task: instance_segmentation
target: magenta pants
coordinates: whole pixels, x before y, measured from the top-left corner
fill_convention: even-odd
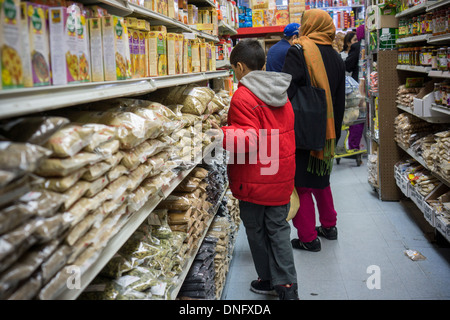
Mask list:
[[[361,124],[357,124],[349,126],[348,146],[350,150],[355,149],[359,150],[360,149],[360,145],[364,129],[364,123],[359,123]]]
[[[312,188],[296,187],[299,196],[300,206],[296,216],[292,220],[294,226],[297,230],[299,240],[302,242],[311,242],[317,237],[315,215],[315,207],[313,199],[313,194],[316,201],[319,214],[319,219],[322,227],[327,228],[335,226],[337,219],[337,214],[335,210],[330,186],[328,186],[324,189],[316,189]]]

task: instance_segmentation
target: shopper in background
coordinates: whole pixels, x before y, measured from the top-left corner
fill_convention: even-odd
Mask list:
[[[294,113],[286,92],[290,84],[291,76],[283,73],[262,71],[265,64],[265,52],[257,40],[247,39],[239,42],[231,52],[230,62],[239,82],[238,87],[232,98],[228,114],[228,126],[222,127],[224,135],[223,146],[231,152],[228,172],[230,187],[234,197],[240,200],[240,216],[243,221],[254,263],[259,279],[251,282],[250,289],[256,293],[267,294],[278,294],[281,300],[298,299],[297,277],[290,240],[290,225],[286,220],[289,210],[290,197],[294,187],[295,165],[295,148]],[[265,162],[268,148],[277,155],[275,161],[278,168],[272,172],[264,173],[270,165]],[[238,157],[245,154],[245,161],[240,162]],[[278,144],[275,150],[272,146]],[[267,136],[263,133],[267,129]]]
[[[327,12],[320,9],[306,10],[303,15],[298,43],[303,47],[304,59],[300,56],[298,49],[294,45],[289,49],[286,58],[283,71],[292,75],[292,81],[287,93],[291,100],[294,96],[298,87],[306,85],[306,77],[304,65],[305,61],[308,68],[313,86],[324,89],[327,97],[327,127],[326,134],[327,140],[323,151],[318,152],[300,149],[296,149],[296,166],[295,185],[300,199],[300,208],[293,220],[293,224],[297,230],[298,238],[292,240],[293,247],[310,251],[321,251],[321,244],[317,234],[328,239],[337,239],[337,230],[336,226],[337,216],[334,206],[330,184],[330,175],[332,168],[335,146],[340,137],[345,104],[345,67],[342,59],[337,51],[333,49],[332,44],[335,34],[335,27],[331,18]],[[316,200],[321,226],[315,227],[315,210],[313,195]]]
[[[283,33],[285,37],[270,48],[267,54],[266,71],[270,71],[281,72],[285,59],[287,52],[292,45],[294,40],[298,39],[300,24],[296,23],[291,23],[286,26]]]
[[[361,42],[365,37],[365,25],[360,25],[356,30],[357,42],[353,43],[349,51],[348,57],[345,59],[346,71],[351,73],[351,75],[355,81],[359,83],[359,63],[361,52]],[[359,150],[362,137],[364,129],[364,123],[361,123],[349,126],[348,149],[352,150]]]
[[[345,35],[345,36],[343,40],[343,49],[341,53],[340,53],[343,60],[344,62],[348,56],[350,49],[352,44],[358,42],[357,37],[355,32],[351,31]]]

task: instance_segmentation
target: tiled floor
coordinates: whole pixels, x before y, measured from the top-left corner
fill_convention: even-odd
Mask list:
[[[377,195],[367,183],[367,168],[365,164],[357,168],[355,160],[343,159],[340,165],[334,165],[331,181],[335,206],[338,213],[338,240],[334,241],[322,239],[322,251],[313,253],[293,249],[298,278],[300,299],[307,300],[312,299],[316,300],[393,299],[450,299],[450,248],[430,242],[419,225],[420,221],[414,220],[414,213],[418,210],[413,203],[407,200],[399,202],[384,202],[379,200]],[[247,300],[278,299],[274,297],[255,294],[249,290],[250,281],[257,278],[247,241],[244,228],[241,224],[227,281],[222,298],[228,300]],[[417,250],[427,258],[422,261],[412,261],[403,252],[408,249]],[[292,227],[292,238],[296,237],[296,229]],[[379,283],[379,288],[368,288]]]

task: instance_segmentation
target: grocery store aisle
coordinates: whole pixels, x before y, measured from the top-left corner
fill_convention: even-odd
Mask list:
[[[321,240],[323,249],[317,253],[294,250],[294,256],[298,275],[300,299],[307,300],[313,299],[317,300],[392,299],[450,299],[450,248],[435,245],[428,240],[414,217],[418,209],[410,200],[398,202],[381,202],[367,182],[366,158],[363,165],[357,168],[355,160],[343,159],[339,165],[335,165],[331,177],[331,185],[338,214],[338,241]],[[249,290],[250,281],[256,279],[256,276],[243,225],[241,224],[227,281],[222,298],[228,300],[248,300],[276,299],[273,297],[255,294]],[[419,251],[427,259],[422,261],[413,261],[404,254],[407,249]],[[380,284],[379,288],[368,289],[373,284]],[[292,238],[296,236],[296,230],[292,227]]]

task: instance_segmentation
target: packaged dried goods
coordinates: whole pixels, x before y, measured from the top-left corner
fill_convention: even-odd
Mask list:
[[[99,147],[106,143],[111,142],[115,139],[116,135],[116,128],[114,127],[101,124],[92,123],[88,123],[83,126],[94,130],[94,132],[86,147],[85,146],[84,151],[89,152],[96,152]]]
[[[111,169],[112,165],[106,161],[102,161],[95,164],[87,166],[88,167],[84,168],[85,171],[82,176],[82,179],[89,181],[93,181],[103,176]]]
[[[42,179],[42,183],[40,184],[43,188],[57,192],[65,192],[70,188],[77,183],[86,172],[88,168],[82,168],[64,177],[50,177]]]
[[[84,196],[89,189],[90,189],[91,183],[89,182],[80,180],[73,186],[67,190],[64,194],[66,197],[62,206],[63,210],[67,210],[69,208],[79,199]]]
[[[165,143],[159,140],[155,139],[146,141],[145,141],[139,145],[132,149],[127,151],[123,151],[123,158],[121,164],[128,168],[130,170],[136,169],[138,165],[145,162],[148,158],[162,151],[166,147]]]
[[[46,143],[51,136],[62,127],[66,125],[70,122],[66,117],[43,116],[41,117],[33,116],[31,117],[24,117],[13,119],[9,119],[0,125],[0,134],[9,139],[18,142],[28,143],[42,146],[42,145]]]
[[[51,155],[51,151],[40,146],[27,143],[22,143],[3,141],[0,144],[0,170],[11,172],[19,176],[25,173],[34,172],[46,158]]]
[[[68,124],[53,134],[44,145],[45,147],[53,152],[52,156],[57,157],[69,157],[73,156],[87,146],[91,140],[92,137],[95,132],[93,128],[85,126],[74,124]]]
[[[89,198],[91,198],[98,194],[101,191],[108,185],[109,181],[105,175],[91,182],[90,183],[89,187],[84,195]]]
[[[66,263],[68,259],[72,252],[72,248],[65,244],[61,244],[55,251],[47,260],[42,263],[41,268],[42,279],[43,283],[47,283]]]
[[[5,234],[0,237],[0,260],[1,260],[10,254],[22,245],[21,244],[27,240],[27,238],[31,237],[36,229],[42,221],[38,219],[32,219]],[[34,241],[36,240],[34,237]]]
[[[39,175],[45,177],[52,176],[63,177],[76,171],[81,168],[98,162],[102,160],[101,156],[94,153],[80,152],[72,157],[64,158],[49,158],[45,159],[35,172]]]

